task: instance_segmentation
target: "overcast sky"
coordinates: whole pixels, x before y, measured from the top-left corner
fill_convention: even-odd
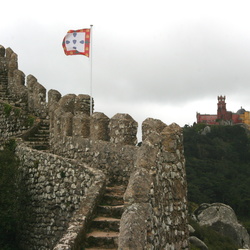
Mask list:
[[[226,95],[227,109],[236,113],[240,106],[250,111],[250,102],[249,98],[250,86],[250,0],[151,0],[76,0],[72,1],[54,0],[47,1],[23,0],[9,0],[1,2],[0,27],[0,44],[6,48],[11,47],[18,55],[20,68],[26,75],[33,74],[47,90],[56,89],[63,95],[71,93],[78,94],[90,94],[90,61],[88,57],[82,56],[65,56],[62,47],[62,41],[68,30],[93,27],[92,51],[93,95],[95,102],[95,111],[102,112],[111,117],[117,113],[129,113],[139,124],[148,117],[159,119],[168,124],[174,122],[182,126],[186,124],[192,125],[196,120],[196,112],[215,114],[217,110],[217,95]]]

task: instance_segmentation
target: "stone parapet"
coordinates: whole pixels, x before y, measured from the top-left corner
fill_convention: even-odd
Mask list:
[[[90,116],[89,117],[89,112],[85,112],[86,107],[89,110],[89,96],[85,95],[81,95],[77,96],[73,94],[63,96],[59,101],[50,101],[49,110],[50,121],[52,122],[51,127],[51,145],[53,146],[55,141],[60,140],[62,136],[79,136],[85,138],[89,138],[93,140],[99,140],[110,141],[111,143],[127,145],[136,145],[137,141],[137,132],[138,124],[129,114],[117,114],[110,119],[102,113],[98,112]],[[84,104],[85,109],[80,104]]]
[[[46,118],[47,114],[46,92],[46,90],[37,80],[33,75],[28,75],[27,78],[28,99],[28,111],[32,113],[39,117],[44,118]]]
[[[109,125],[110,119],[104,114],[99,112],[95,112],[91,117],[90,122],[90,138],[93,140],[99,140],[108,141],[110,140]]]
[[[110,119],[109,127],[110,131],[110,141],[113,143],[120,143],[126,145],[136,145],[137,143],[137,136],[136,138],[137,133],[138,123],[130,116],[131,115],[118,113]]]
[[[124,196],[124,199],[127,206],[121,220],[119,243],[119,249],[188,249],[187,203],[187,190],[185,170],[185,164],[182,140],[182,130],[178,125],[172,124],[163,128],[162,124],[157,120],[154,121],[150,119],[146,123],[156,124],[155,129],[150,125],[152,131],[144,140],[141,147],[139,148],[135,171],[131,174],[128,186]],[[160,125],[159,133],[156,132]]]
[[[92,167],[102,170],[106,174],[108,182],[118,183],[127,185],[128,181],[131,171],[133,171],[137,153],[138,147],[129,145],[115,144],[110,142],[104,141],[94,141],[88,138],[68,136],[69,137],[62,137],[60,141],[58,138],[56,142],[53,146],[52,152],[56,154],[88,164]]]
[[[44,119],[47,115],[46,90],[42,85],[38,83],[36,78],[30,74],[26,79],[27,85],[25,87],[25,74],[18,69],[18,57],[16,53],[10,48],[5,49],[4,47],[0,45],[0,82],[0,99],[1,99],[9,103],[14,103],[19,106],[26,110],[32,114]]]
[[[143,121],[142,126],[142,141],[144,141],[147,137],[147,136],[153,132],[159,133],[163,132],[162,131],[166,126],[167,125],[160,120],[151,118],[147,118],[147,119]]]
[[[188,249],[187,208],[187,188],[185,172],[185,162],[183,148],[183,137],[181,128],[175,123],[168,126],[159,120],[148,118],[142,123],[142,142],[141,147],[137,146],[137,130],[138,124],[130,115],[119,113],[109,119],[104,113],[96,112],[90,115],[90,96],[70,94],[62,97],[58,91],[52,89],[48,93],[48,103],[46,103],[46,90],[31,74],[26,79],[26,86],[24,73],[18,69],[17,55],[9,48],[0,47],[0,139],[6,140],[17,136],[23,138],[39,127],[31,128],[32,122],[42,120],[48,116],[50,120],[50,153],[39,151],[26,147],[22,144],[18,145],[16,152],[21,161],[22,178],[26,185],[30,198],[30,202],[24,205],[23,209],[30,209],[30,213],[23,227],[23,233],[21,237],[24,249],[81,249],[80,245],[89,221],[103,191],[105,183],[110,184],[128,185],[124,198],[126,206],[121,222],[119,242],[119,249]]]
[[[101,193],[105,183],[105,177],[101,171],[89,167],[85,164],[81,164],[73,160],[66,159],[55,155],[31,149],[21,144],[16,148],[16,154],[19,158],[21,163],[20,170],[21,168],[22,178],[25,183],[30,199],[29,203],[23,205],[23,209],[29,211],[29,215],[26,219],[26,224],[23,226],[24,230],[21,236],[21,240],[23,249],[52,249],[63,235],[68,239],[68,246],[74,242],[77,238],[69,239],[68,235],[71,231],[71,237],[76,235],[80,230],[84,231],[88,221],[91,217],[98,198]],[[66,242],[62,239],[63,245]]]
[[[3,102],[0,101],[0,143],[11,138],[16,138],[14,137],[20,136],[25,132],[34,124],[35,120],[35,118],[29,115],[21,109],[13,106],[7,103]]]
[[[90,136],[90,116],[89,116],[85,114],[76,114],[78,115],[73,116],[72,121],[73,125],[72,128],[72,132],[74,136],[82,136],[84,138],[89,138]]]

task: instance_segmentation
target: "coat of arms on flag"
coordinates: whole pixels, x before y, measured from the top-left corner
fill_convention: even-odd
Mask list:
[[[89,57],[90,39],[90,29],[82,29],[78,30],[69,30],[63,40],[62,46],[66,55],[84,55],[88,57]]]

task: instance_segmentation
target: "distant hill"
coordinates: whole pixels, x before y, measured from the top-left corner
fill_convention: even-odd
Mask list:
[[[250,143],[249,130],[247,134],[246,129],[238,125],[232,126],[225,126],[213,125],[205,129],[206,125],[202,124],[195,124],[194,126],[184,126],[184,145],[186,161],[186,167],[188,187],[188,197],[189,201],[194,202],[198,204],[219,202],[227,204],[231,206],[239,217],[244,219],[250,221],[249,206],[250,208]]]

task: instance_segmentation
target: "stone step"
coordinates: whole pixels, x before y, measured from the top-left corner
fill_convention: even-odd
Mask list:
[[[84,248],[84,250],[108,250],[106,249],[113,250],[117,250],[117,248],[109,248],[101,247],[97,247],[91,248],[93,247],[90,248],[86,247],[88,248]]]
[[[49,136],[49,130],[38,130],[38,133],[34,134],[34,137],[48,138]]]
[[[50,134],[49,125],[49,120],[43,119],[42,119],[40,123],[39,128],[36,133],[32,135],[26,140],[26,144],[31,147],[38,150],[49,150],[49,138]]]
[[[126,187],[122,185],[117,185],[115,186],[107,186],[106,189],[106,193],[109,194],[119,195],[123,196],[124,193],[126,189]]]
[[[109,248],[116,248],[118,244],[118,238],[119,232],[115,232],[111,231],[107,232],[99,231],[93,231],[87,234],[86,248],[87,247],[104,247],[104,245],[106,249]]]
[[[42,120],[41,122],[41,126],[44,126],[49,127],[50,123],[49,120]]]
[[[106,232],[110,230],[111,231],[119,232],[120,220],[120,219],[109,217],[102,217],[101,216],[94,218],[94,220],[92,222],[92,228],[97,229],[101,229]]]
[[[90,232],[86,236],[85,249],[94,250],[94,249],[98,250],[103,249],[118,249],[118,240],[120,223],[120,219],[124,208],[123,195],[125,191],[125,186],[108,186],[99,206],[97,208],[97,213],[96,211],[97,216],[92,220],[91,224],[91,228]]]
[[[33,149],[39,150],[46,151],[49,149],[49,145],[36,145],[32,147],[34,148]]]
[[[117,219],[121,218],[121,216],[124,210],[124,205],[110,206],[103,205],[99,205],[97,208],[97,213],[107,217],[119,218]]]
[[[29,137],[27,141],[38,142],[47,142],[48,140],[48,135],[43,136],[39,135],[35,136]]]
[[[38,129],[38,134],[47,135],[51,134],[50,133],[50,130],[48,129],[40,129],[42,128]]]
[[[49,143],[44,143],[34,142],[26,141],[26,145],[34,149],[41,150],[48,150],[49,148]]]
[[[102,200],[102,205],[111,205],[113,206],[122,205],[124,204],[123,197],[124,196],[119,195],[105,194]]]

